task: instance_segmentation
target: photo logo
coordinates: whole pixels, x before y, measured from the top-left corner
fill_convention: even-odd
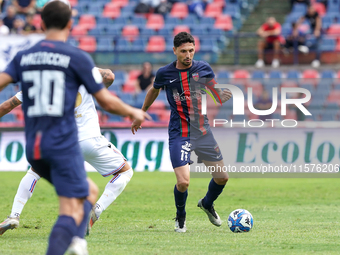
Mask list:
[[[287,105],[295,105],[305,115],[313,115],[302,105],[308,102],[311,98],[311,92],[304,88],[291,88],[285,87],[281,89],[281,115],[285,116],[287,113]],[[217,84],[213,87],[223,89],[228,89],[231,91],[233,98],[233,115],[244,115],[245,111],[244,107],[245,103],[244,95],[241,89],[234,85],[226,84]],[[250,86],[247,90],[248,95],[247,104],[248,108],[250,112],[256,115],[269,115],[275,112],[277,108],[278,102],[278,89],[273,87],[272,92],[272,105],[270,109],[266,110],[261,110],[255,109],[253,101],[253,96],[252,89]],[[207,103],[206,94],[202,94],[202,104],[201,115],[207,115]],[[287,93],[301,93],[307,96],[303,98],[296,98],[292,99],[287,97]],[[214,96],[205,90],[212,98]],[[216,95],[218,95],[216,91],[213,90]],[[210,91],[212,89],[209,87]],[[221,102],[220,98],[218,97],[220,101]],[[216,100],[213,101],[216,102]]]

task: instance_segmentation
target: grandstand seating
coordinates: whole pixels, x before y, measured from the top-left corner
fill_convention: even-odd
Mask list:
[[[238,85],[247,98],[247,88],[252,88],[254,105],[264,90],[268,90],[270,97],[272,92],[272,87],[301,87],[309,90],[312,94],[312,99],[307,105],[308,110],[313,114],[307,118],[307,120],[322,121],[335,121],[340,120],[340,71],[337,73],[332,70],[317,71],[312,69],[308,69],[303,71],[293,70],[285,72],[277,70],[267,72],[260,70],[249,72],[248,70],[240,69],[233,72],[225,70],[221,70],[217,73],[217,81],[220,83],[229,83]],[[110,91],[122,99],[123,101],[136,107],[142,107],[146,93],[135,94],[135,83],[137,78],[140,74],[140,70],[132,70],[127,72],[120,70],[114,70],[115,76],[115,82],[109,88]],[[167,122],[169,118],[169,107],[165,93],[162,91],[155,102],[149,110],[153,117],[154,121]],[[214,110],[213,117],[232,118],[231,103],[227,103]],[[22,114],[17,111],[7,117],[1,118],[1,122],[17,122],[22,123]],[[8,86],[0,95],[0,100],[5,101],[18,91],[12,86]],[[125,121],[124,118],[108,115],[107,118],[101,118],[101,122],[110,122]],[[83,37],[87,39],[79,40],[80,45],[93,42],[94,37]],[[296,118],[296,112],[293,110],[289,110],[284,118]],[[246,119],[253,119],[258,117],[246,111]],[[275,113],[275,118],[283,118],[280,114]],[[124,47],[130,42],[124,40]],[[234,116],[236,119],[241,117]],[[135,42],[141,39],[139,37]],[[112,43],[108,41],[105,43]],[[163,37],[158,37],[164,39]]]

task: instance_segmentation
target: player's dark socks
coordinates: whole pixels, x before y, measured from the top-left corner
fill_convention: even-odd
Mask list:
[[[65,253],[71,243],[72,239],[76,234],[77,230],[77,227],[75,221],[72,217],[68,216],[59,216],[59,217],[52,230],[49,239],[49,244],[48,249],[46,255],[61,255]]]
[[[84,238],[88,221],[89,221],[89,215],[92,208],[92,204],[87,200],[85,200],[84,203],[84,217],[81,223],[78,228],[76,235],[81,238]]]
[[[178,191],[176,184],[174,190],[175,203],[177,210],[177,216],[180,217],[185,217],[186,214],[185,207],[188,194],[188,193],[187,189],[186,191],[182,193],[183,192]]]
[[[225,186],[226,185],[220,185],[216,184],[216,183],[213,178],[212,178],[209,184],[208,191],[203,199],[202,204],[204,207],[204,208],[208,209],[212,207],[213,203],[218,197],[222,192]]]

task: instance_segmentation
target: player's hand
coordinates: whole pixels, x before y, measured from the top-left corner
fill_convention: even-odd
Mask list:
[[[132,133],[135,134],[136,131],[137,133],[137,130],[142,128],[141,125],[142,123],[145,119],[152,120],[151,116],[147,113],[142,110],[138,109],[134,109],[129,117],[134,120],[133,121],[131,128]]]
[[[232,94],[230,90],[229,89],[225,89],[224,91],[223,89],[221,96],[220,96],[222,103],[224,103],[229,100],[232,96]]]

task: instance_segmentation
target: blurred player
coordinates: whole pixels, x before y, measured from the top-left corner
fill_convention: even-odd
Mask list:
[[[75,108],[74,112],[78,129],[78,140],[85,160],[90,164],[101,174],[105,177],[113,175],[113,177],[108,183],[102,195],[91,212],[91,215],[87,230],[88,235],[92,226],[99,218],[102,212],[119,196],[131,179],[133,175],[133,171],[124,157],[114,145],[101,135],[98,117],[93,99],[84,86],[80,86],[77,96]],[[27,201],[32,195],[37,182],[41,178],[31,167],[20,183],[13,204],[11,214],[5,221],[0,224],[0,236],[7,230],[17,228],[19,224],[20,215]],[[22,104],[22,92],[20,92],[0,105],[0,118],[18,106]],[[114,75],[109,69],[98,69],[103,78],[103,82],[106,87],[110,86],[114,80]]]
[[[202,162],[207,166],[220,166],[222,170],[224,165],[222,155],[210,129],[207,117],[200,114],[199,91],[206,86],[218,93],[222,103],[230,99],[231,95],[230,91],[224,91],[213,88],[215,76],[211,68],[206,62],[193,60],[195,49],[195,42],[193,37],[184,31],[175,36],[173,52],[177,57],[177,61],[169,64],[159,69],[156,75],[153,87],[147,93],[142,109],[143,111],[147,111],[159,94],[161,88],[165,89],[171,109],[171,114],[169,126],[169,148],[171,161],[177,178],[177,183],[174,188],[175,203],[177,208],[175,232],[186,232],[186,227],[185,223],[186,215],[185,206],[188,193],[187,191],[190,179],[190,171],[189,167],[190,159],[190,151],[194,150],[198,157],[198,162]],[[221,193],[228,179],[228,173],[213,173],[213,179],[211,179],[206,196],[198,201],[198,205],[208,216],[211,223],[217,226],[221,226],[221,219],[215,211],[213,203]],[[131,128],[134,134],[141,126],[140,121],[135,120]],[[202,87],[193,87],[193,81],[204,81],[204,84],[194,85]],[[190,111],[194,111],[194,116],[190,116]]]
[[[88,92],[94,95],[100,105],[107,111],[142,121],[147,117],[144,113],[125,104],[119,99],[111,95],[102,84],[102,78],[98,70],[94,66],[92,59],[82,51],[65,43],[69,34],[72,25],[71,16],[71,11],[68,5],[59,1],[54,1],[47,4],[42,11],[42,27],[46,34],[46,39],[41,41],[29,49],[18,53],[9,64],[4,72],[0,74],[0,91],[10,83],[21,81],[23,97],[23,108],[25,120],[26,152],[26,158],[38,174],[54,185],[59,198],[59,216],[50,234],[47,254],[64,254],[73,238],[84,237],[87,221],[92,205],[89,201],[85,200],[93,184],[87,182],[84,166],[84,161],[78,141],[78,132],[74,116],[74,107],[79,87],[82,83]],[[86,249],[84,244],[84,254]]]

